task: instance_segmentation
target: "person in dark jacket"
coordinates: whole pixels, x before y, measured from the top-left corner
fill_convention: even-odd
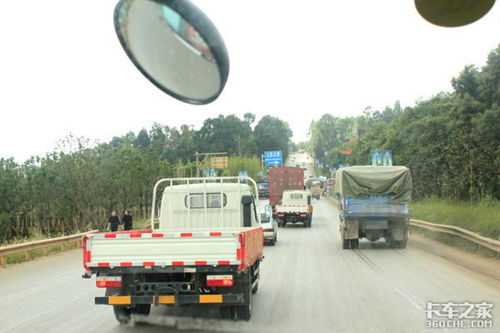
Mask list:
[[[117,231],[120,223],[119,218],[117,215],[116,211],[112,211],[112,215],[109,217],[108,222],[108,230],[110,230],[113,232]]]
[[[125,210],[124,213],[122,220],[122,222],[124,226],[124,230],[131,230],[132,228],[132,215],[130,215],[128,210]]]

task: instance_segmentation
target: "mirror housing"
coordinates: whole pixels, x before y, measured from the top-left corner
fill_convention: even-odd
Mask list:
[[[478,20],[488,13],[495,3],[495,0],[456,0],[452,1],[448,0],[415,0],[415,5],[417,10],[422,17],[429,22],[439,26],[448,27],[457,27],[466,25],[474,22]]]
[[[132,62],[141,73],[159,89],[177,99],[190,104],[206,104],[216,100],[224,88],[229,72],[229,60],[226,48],[223,40],[216,28],[204,13],[188,0],[120,0],[114,10],[114,23],[116,32],[121,45]]]

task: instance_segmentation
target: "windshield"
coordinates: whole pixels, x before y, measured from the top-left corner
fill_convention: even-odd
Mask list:
[[[500,164],[500,0],[386,0],[382,1],[210,0],[19,1],[2,1],[0,16],[0,332],[177,332],[492,333],[500,331]],[[178,191],[164,191],[182,183]]]

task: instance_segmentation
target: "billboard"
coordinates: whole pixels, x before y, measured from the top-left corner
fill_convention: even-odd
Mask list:
[[[371,153],[372,166],[391,166],[393,165],[392,156],[392,150],[372,150]]]
[[[212,157],[210,158],[210,162],[211,168],[218,169],[224,169],[228,167],[228,157],[226,156],[222,156],[224,157]]]

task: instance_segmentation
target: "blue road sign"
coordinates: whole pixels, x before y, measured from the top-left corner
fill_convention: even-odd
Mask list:
[[[282,153],[281,151],[266,151],[268,152],[264,152],[264,162],[266,166],[276,166],[281,165],[283,164]]]

